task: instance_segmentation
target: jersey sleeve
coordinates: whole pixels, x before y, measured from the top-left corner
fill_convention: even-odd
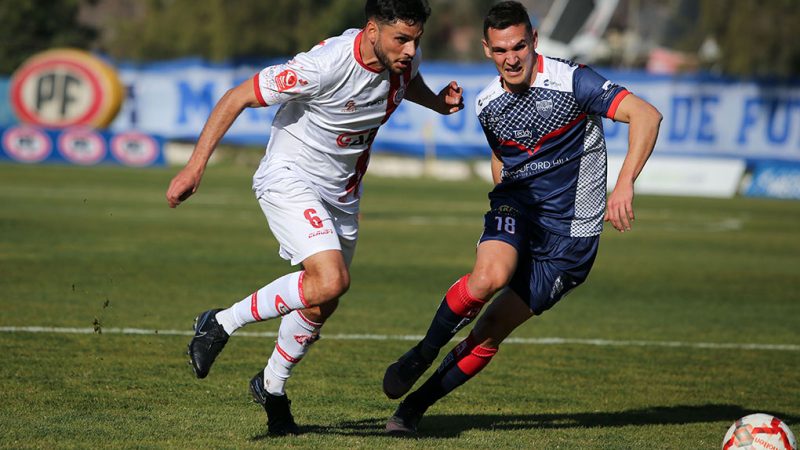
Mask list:
[[[576,99],[583,110],[589,114],[594,115],[600,115],[608,118],[613,119],[620,102],[626,96],[630,93],[627,89],[608,80],[587,66],[579,66],[575,71],[573,75],[573,89]]]
[[[263,69],[253,77],[253,85],[258,102],[263,106],[285,103],[291,100],[300,100],[312,98],[320,92],[321,80],[321,71],[319,63],[308,53],[300,53],[286,63],[267,67]]]

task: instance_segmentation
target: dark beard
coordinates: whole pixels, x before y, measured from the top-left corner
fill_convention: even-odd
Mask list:
[[[402,70],[398,71],[394,69],[392,64],[388,57],[382,49],[379,42],[376,42],[373,48],[375,54],[379,61],[385,68],[393,73],[398,74],[402,73]]]

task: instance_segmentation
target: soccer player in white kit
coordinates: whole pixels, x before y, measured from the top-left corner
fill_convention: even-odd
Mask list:
[[[460,86],[453,81],[437,95],[428,88],[418,70],[420,62],[418,47],[430,9],[426,0],[367,0],[365,8],[367,22],[362,30],[353,29],[326,40],[284,64],[264,68],[251,79],[225,93],[214,108],[203,129],[188,164],[172,179],[166,195],[170,207],[175,207],[197,191],[208,160],[218,143],[244,108],[281,105],[273,121],[269,145],[253,179],[253,189],[270,227],[280,245],[280,256],[303,268],[275,280],[228,308],[205,311],[195,319],[195,335],[188,346],[192,367],[198,379],[206,377],[214,360],[234,332],[246,324],[281,317],[277,341],[266,367],[251,379],[250,392],[267,413],[269,434],[280,435],[300,433],[291,413],[284,386],[292,370],[319,336],[320,328],[336,309],[339,297],[350,287],[349,268],[356,247],[361,182],[369,162],[371,145],[381,124],[385,122],[404,98],[445,115],[463,109]]]

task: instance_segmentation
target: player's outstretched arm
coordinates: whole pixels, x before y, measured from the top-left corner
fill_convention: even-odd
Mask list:
[[[166,196],[169,206],[174,208],[197,191],[207,163],[219,142],[242,111],[247,107],[260,107],[261,105],[257,99],[252,80],[249,79],[238,86],[227,91],[215,106],[205,124],[189,160],[184,168],[172,179],[167,191]]]
[[[628,150],[621,169],[614,189],[608,199],[606,212],[604,220],[611,222],[615,229],[621,232],[630,231],[631,223],[634,219],[633,203],[634,191],[634,183],[652,152],[656,142],[662,116],[660,112],[650,104],[630,93],[621,101],[613,120],[629,123],[629,141]]]
[[[409,83],[405,96],[406,99],[444,115],[451,114],[463,109],[462,89],[455,81],[451,81],[446,87],[442,89],[438,95],[433,92],[425,83],[422,75],[418,73]]]

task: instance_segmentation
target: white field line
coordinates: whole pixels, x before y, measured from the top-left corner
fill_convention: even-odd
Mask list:
[[[613,340],[603,339],[584,339],[549,337],[547,338],[508,338],[503,342],[507,344],[538,345],[587,345],[605,347],[657,347],[680,348],[714,349],[755,350],[800,351],[800,345],[790,344],[719,343],[674,341]],[[45,327],[29,326],[25,327],[1,326],[0,333],[94,334],[95,330],[90,328]],[[403,341],[419,341],[424,336],[418,335],[346,334],[326,334],[322,336],[327,340]],[[103,328],[101,334],[140,335],[191,336],[195,332],[188,330],[163,330],[132,328]],[[278,336],[276,332],[253,332],[239,331],[235,336],[250,337],[263,337],[274,338]]]

